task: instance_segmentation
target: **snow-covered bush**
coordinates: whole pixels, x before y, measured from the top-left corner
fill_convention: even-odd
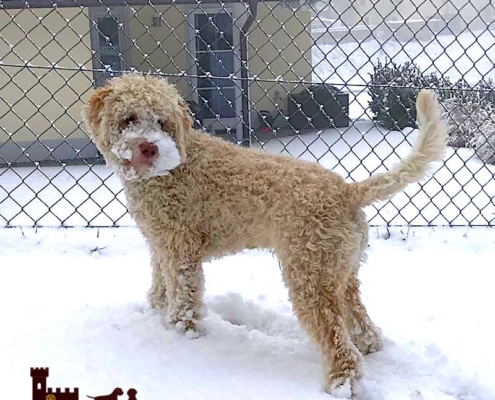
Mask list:
[[[388,129],[402,129],[405,127],[416,127],[416,113],[415,102],[420,89],[425,87],[434,88],[439,88],[447,86],[449,82],[446,78],[438,78],[435,73],[423,74],[416,64],[409,62],[402,64],[398,64],[392,61],[387,61],[384,65],[379,59],[373,69],[373,73],[370,73],[369,93],[371,98],[369,105],[374,119],[378,125]]]
[[[478,131],[480,123],[486,120],[486,110],[477,102],[464,102],[456,98],[450,98],[443,101],[442,104],[444,110],[443,117],[447,119],[449,123],[449,127],[447,143],[448,145],[456,148],[465,147],[473,147],[474,143],[475,133]]]
[[[492,120],[488,130],[481,129],[483,130],[478,133],[475,145],[476,151],[477,156],[486,163],[495,164],[495,125]]]
[[[449,83],[448,79],[443,78],[447,85],[444,90],[440,90],[440,98],[444,100],[451,98],[455,98],[464,103],[472,102],[475,103],[479,103],[483,105],[488,104],[495,106],[495,83],[492,79],[482,80],[473,85],[473,84],[468,83],[463,77],[453,84]]]
[[[477,101],[469,100],[462,96],[458,98],[451,98],[443,101],[442,105],[444,109],[444,117],[449,121],[448,144],[453,147],[465,147],[475,149],[477,156],[485,162],[495,164],[495,106],[488,102],[481,99]]]

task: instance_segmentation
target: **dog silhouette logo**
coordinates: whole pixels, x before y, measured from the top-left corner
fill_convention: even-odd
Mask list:
[[[49,368],[31,368],[30,373],[32,380],[32,400],[79,400],[79,389],[75,388],[71,391],[68,387],[63,391],[59,388],[47,388],[47,379],[49,375]],[[117,386],[110,394],[98,396],[91,396],[87,395],[88,398],[95,400],[120,400],[119,397],[124,395],[124,390]],[[128,400],[138,400],[136,396],[137,394],[137,390],[131,387],[127,392]]]
[[[87,395],[87,397],[96,400],[118,400],[118,397],[124,394],[123,390],[120,388],[115,388],[111,394],[99,396],[94,397]]]

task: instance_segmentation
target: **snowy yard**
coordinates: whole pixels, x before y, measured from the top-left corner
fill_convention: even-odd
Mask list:
[[[495,30],[482,30],[478,31],[466,31],[456,36],[452,35],[438,35],[428,41],[411,40],[403,44],[392,38],[383,43],[373,39],[358,43],[340,43],[336,45],[318,44],[313,47],[313,58],[312,62],[314,67],[313,80],[339,85],[348,84],[348,89],[352,92],[350,96],[350,115],[352,119],[361,118],[368,119],[372,117],[367,107],[370,98],[364,85],[370,80],[369,73],[373,73],[373,66],[379,58],[383,62],[387,59],[393,59],[397,64],[412,60],[425,73],[437,72],[450,77],[453,82],[463,77],[470,83],[474,84],[483,79],[495,79]]]
[[[207,316],[202,325],[205,335],[196,340],[189,340],[166,328],[163,316],[147,308],[146,292],[150,284],[149,257],[143,240],[135,227],[112,229],[0,229],[0,297],[3,326],[0,343],[2,397],[9,399],[30,399],[31,388],[30,367],[50,367],[49,387],[79,387],[80,397],[110,393],[114,387],[137,388],[139,400],[330,399],[321,389],[323,381],[319,355],[292,315],[277,263],[269,254],[253,251],[213,262],[205,267]],[[492,346],[495,323],[493,319],[494,290],[495,230],[487,228],[421,228],[408,230],[390,229],[390,238],[382,227],[371,231],[369,261],[360,271],[363,297],[371,316],[382,329],[386,338],[383,351],[365,357],[364,376],[360,388],[362,400],[493,400],[495,396],[495,354]]]

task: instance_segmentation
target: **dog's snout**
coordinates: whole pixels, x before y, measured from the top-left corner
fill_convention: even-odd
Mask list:
[[[158,148],[155,144],[147,142],[146,142],[139,144],[139,148],[141,155],[145,158],[150,159],[156,157],[158,154]]]

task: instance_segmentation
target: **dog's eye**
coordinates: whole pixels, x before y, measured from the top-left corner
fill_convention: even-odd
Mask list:
[[[135,124],[137,120],[136,116],[131,115],[131,116],[126,117],[125,119],[121,121],[120,126],[121,130],[126,128],[127,127],[131,124]]]
[[[161,119],[160,119],[157,121],[160,126],[161,130],[165,132],[171,133],[170,127],[171,128],[169,123],[168,122]]]
[[[134,116],[130,116],[128,117],[124,120],[127,125],[128,125],[135,122],[136,121],[136,117]]]

